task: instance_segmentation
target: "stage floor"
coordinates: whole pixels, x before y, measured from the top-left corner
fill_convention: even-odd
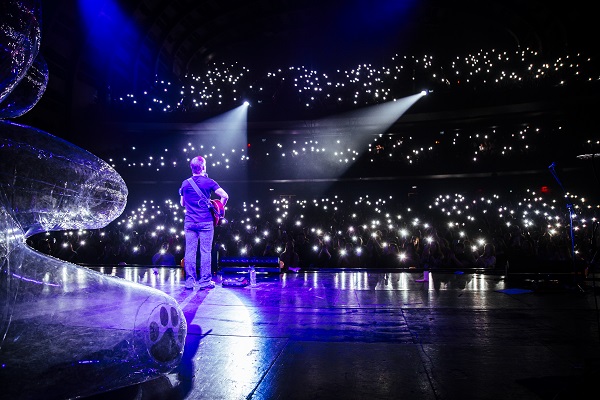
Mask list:
[[[216,288],[206,291],[184,290],[181,270],[121,267],[103,271],[163,290],[178,301],[187,319],[188,331],[182,363],[171,373],[143,384],[93,396],[87,399],[362,399],[570,399],[586,393],[597,393],[596,380],[600,372],[600,356],[597,299],[600,293],[589,279],[579,286],[552,280],[509,279],[500,274],[452,273],[429,273],[429,282],[418,282],[423,272],[325,271],[259,275],[256,287],[222,287],[220,274],[215,276]]]

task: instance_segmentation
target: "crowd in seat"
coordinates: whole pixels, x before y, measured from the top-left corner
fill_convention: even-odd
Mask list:
[[[577,207],[574,231],[576,246],[571,246],[569,225],[563,210],[551,205],[553,200],[525,190],[531,196],[528,200],[491,198],[467,199],[463,196],[440,196],[419,207],[408,207],[400,201],[364,198],[360,199],[324,198],[307,210],[305,201],[274,198],[269,204],[260,206],[260,215],[256,214],[259,202],[251,202],[239,207],[233,206],[227,210],[227,223],[216,226],[213,253],[213,270],[218,270],[218,259],[222,257],[279,257],[283,271],[290,272],[336,268],[453,270],[512,271],[567,272],[586,269],[597,250],[591,239],[597,226],[596,208]],[[29,243],[38,250],[62,259],[84,265],[150,265],[180,266],[183,257],[184,235],[178,221],[169,229],[160,224],[179,219],[183,210],[170,207],[156,207],[150,223],[111,224],[105,228],[96,230],[41,233],[30,238]],[[454,205],[467,204],[462,210]],[[523,227],[522,217],[529,218]],[[447,209],[454,209],[450,216]]]
[[[322,116],[382,103],[424,90],[432,90],[443,103],[451,99],[453,108],[458,108],[477,98],[480,105],[521,103],[569,90],[585,91],[591,89],[598,81],[598,60],[588,51],[566,51],[562,54],[547,54],[531,49],[497,49],[491,48],[465,54],[442,55],[424,54],[391,54],[389,59],[377,64],[363,64],[320,70],[303,66],[274,66],[269,70],[256,70],[240,64],[212,63],[181,78],[158,77],[152,87],[141,88],[136,92],[111,93],[111,108],[125,115],[139,113],[149,118],[171,115],[180,118],[186,115],[208,115],[229,110],[247,100],[252,103],[256,113],[269,118],[297,118],[301,116]]]
[[[309,132],[304,135],[261,135],[249,137],[243,148],[230,148],[212,137],[199,137],[180,148],[167,148],[150,141],[130,149],[117,145],[110,154],[99,154],[131,184],[152,175],[156,181],[179,181],[187,177],[190,157],[201,154],[209,161],[209,172],[220,182],[237,179],[240,172],[253,179],[351,179],[349,185],[366,185],[372,178],[427,177],[451,174],[475,175],[484,172],[492,176],[546,168],[549,159],[574,166],[577,154],[599,152],[592,118],[578,118],[580,110],[542,111],[512,115],[511,104],[571,98],[596,93],[600,75],[595,58],[579,53],[554,56],[529,50],[507,51],[491,50],[454,58],[394,56],[388,66],[363,65],[330,73],[299,67],[276,69],[260,76],[242,66],[212,65],[176,84],[161,79],[142,93],[112,96],[112,107],[129,116],[165,113],[181,118],[225,111],[241,101],[241,92],[255,98],[257,108],[280,107],[319,110],[325,114],[384,103],[413,92],[417,86],[434,90],[430,101],[447,102],[460,109],[503,104],[502,113],[487,115],[484,122],[468,119],[445,124],[444,120],[385,132],[359,145],[346,132],[323,138]],[[213,256],[215,261],[222,256],[279,256],[284,269],[291,272],[324,268],[395,268],[511,270],[549,269],[563,270],[587,264],[595,255],[596,208],[577,194],[547,193],[524,185],[518,190],[466,192],[458,188],[453,193],[419,198],[415,205],[391,190],[389,197],[378,197],[387,181],[372,180],[369,188],[360,187],[361,196],[333,194],[313,199],[299,188],[291,197],[262,195],[260,200],[234,197],[227,210],[228,223],[216,228]],[[27,240],[38,250],[79,264],[180,265],[183,256],[182,211],[175,200],[155,199],[129,205],[126,214],[103,229],[39,234]],[[576,203],[573,234],[562,202]],[[277,91],[290,94],[288,99],[275,98]]]

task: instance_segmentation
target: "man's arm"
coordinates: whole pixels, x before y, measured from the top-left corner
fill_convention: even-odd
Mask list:
[[[229,198],[229,196],[225,190],[220,187],[215,191],[216,196],[217,195],[220,196],[221,203],[225,206]]]

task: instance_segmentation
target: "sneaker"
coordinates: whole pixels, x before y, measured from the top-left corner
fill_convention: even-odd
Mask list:
[[[215,283],[211,281],[207,284],[199,287],[199,290],[207,290],[215,288]]]
[[[195,284],[196,284],[195,279],[192,277],[188,277],[186,280],[185,285],[185,289],[189,289],[189,290],[193,289]]]

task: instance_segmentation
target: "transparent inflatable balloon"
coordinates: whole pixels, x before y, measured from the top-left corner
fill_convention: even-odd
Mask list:
[[[44,58],[39,54],[17,86],[5,98],[1,105],[0,112],[0,119],[7,118],[13,118],[21,116],[33,108],[41,98],[47,86],[49,73],[47,64]]]
[[[32,127],[0,120],[0,399],[58,399],[82,397],[151,380],[173,370],[181,361],[187,329],[182,310],[173,298],[160,291],[42,254],[27,245],[26,238],[41,232],[74,229],[93,229],[105,227],[122,213],[126,205],[128,189],[120,175],[106,163],[89,152],[51,134]],[[42,96],[48,81],[47,65],[39,53],[40,1],[4,1],[0,6],[0,118],[15,117],[28,112]]]
[[[4,0],[0,4],[0,104],[9,95],[24,77],[39,52],[41,37],[41,10],[40,1],[26,1]]]

